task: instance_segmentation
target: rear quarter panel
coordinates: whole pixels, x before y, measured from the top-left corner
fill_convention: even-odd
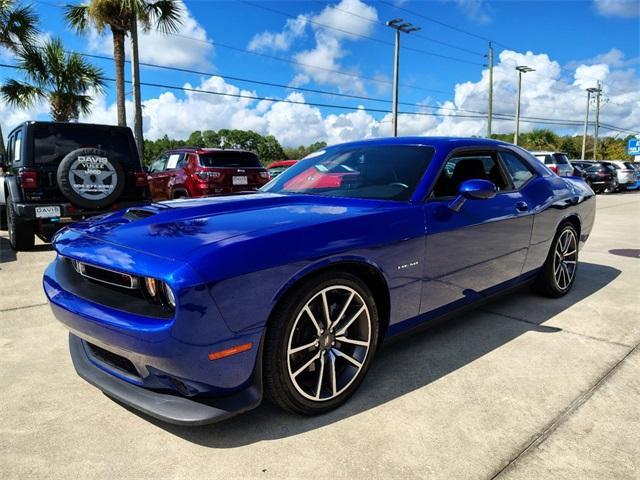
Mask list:
[[[595,194],[587,184],[581,179],[567,177],[563,178],[553,175],[537,178],[532,187],[531,195],[536,199],[536,208],[530,246],[523,272],[524,273],[540,268],[545,261],[555,234],[560,224],[569,217],[574,216],[580,221],[580,247],[582,247],[590,234],[594,222],[596,198]]]

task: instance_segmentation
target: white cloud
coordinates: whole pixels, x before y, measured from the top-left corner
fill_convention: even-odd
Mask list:
[[[243,89],[215,76],[201,79],[198,84],[185,83],[183,87],[227,94],[221,95],[193,92],[163,91],[143,102],[143,118],[146,138],[156,139],[166,134],[172,138],[186,138],[193,130],[232,128],[253,130],[261,134],[273,134],[284,146],[296,146],[322,140],[332,144],[366,138],[389,136],[391,132],[391,115],[368,111],[362,106],[354,111],[328,113],[306,103],[305,97],[297,91],[285,97],[290,103],[236,97],[240,95],[256,96],[258,92]],[[511,114],[515,111],[516,65],[528,65],[536,70],[523,76],[521,105],[523,117],[538,117],[583,120],[586,97],[584,89],[595,85],[598,79],[602,81],[604,91],[601,114],[601,122],[640,132],[640,93],[638,75],[634,69],[610,67],[607,63],[578,65],[570,78],[559,64],[544,54],[502,51],[494,70],[494,112]],[[446,135],[461,136],[484,135],[486,128],[485,118],[464,118],[474,113],[455,112],[451,109],[484,112],[487,106],[488,74],[486,69],[479,80],[456,84],[451,99],[440,104],[439,116],[400,114],[398,132],[402,135]],[[47,106],[41,105],[27,112],[14,110],[0,103],[0,114],[5,132],[19,122],[35,118],[47,118]],[[81,120],[112,124],[116,123],[115,105],[98,96],[93,113]],[[494,119],[494,133],[512,133],[514,121]],[[562,133],[580,134],[583,127],[579,126],[548,126]],[[546,125],[522,122],[521,131],[527,131]],[[127,118],[132,119],[132,103],[127,101]],[[603,136],[617,133],[602,128]],[[417,111],[430,112],[434,110],[423,108]],[[426,98],[424,105],[433,101]]]
[[[594,0],[596,11],[603,16],[616,17],[625,17],[630,18],[640,16],[640,0]]]
[[[484,0],[444,0],[447,1],[453,1],[458,7],[465,17],[479,24],[486,24],[490,22],[491,18],[487,11],[487,2]]]
[[[263,51],[268,50],[281,51],[285,51],[289,49],[294,40],[301,37],[304,33],[308,18],[304,15],[300,15],[294,19],[288,19],[282,32],[276,33],[265,31],[254,36],[248,45],[248,49],[252,51]]]
[[[616,48],[613,48],[605,53],[597,55],[589,59],[572,62],[566,66],[571,68],[575,68],[583,64],[586,65],[605,64],[613,68],[618,68],[629,67],[640,64],[640,57],[626,58],[624,52]]]
[[[139,53],[141,62],[154,63],[179,67],[209,67],[214,48],[204,29],[194,18],[184,4],[180,2],[182,9],[182,24],[179,28],[178,35],[165,35],[156,30],[152,29],[146,32],[139,28]],[[113,55],[113,45],[111,33],[107,30],[100,36],[95,30],[91,30],[89,37],[89,47],[91,51],[109,55]],[[130,56],[130,42],[128,36],[126,42],[126,56]]]
[[[278,33],[266,31],[254,36],[247,48],[254,50],[287,50],[291,48],[294,41],[303,35],[308,24],[314,32],[314,44],[312,48],[295,53],[293,59],[299,64],[296,65],[297,73],[290,84],[297,86],[303,85],[313,81],[322,85],[331,85],[337,87],[340,92],[365,93],[363,82],[349,75],[341,75],[335,71],[340,71],[359,76],[359,69],[355,66],[344,66],[341,61],[350,53],[344,47],[345,42],[358,40],[358,35],[369,35],[375,23],[364,21],[362,17],[370,19],[374,22],[378,21],[377,10],[372,6],[366,4],[360,0],[341,0],[338,4],[325,6],[318,14],[309,13],[287,21],[282,31]]]

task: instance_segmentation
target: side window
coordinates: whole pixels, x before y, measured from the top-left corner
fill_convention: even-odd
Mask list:
[[[506,190],[510,185],[506,180],[497,160],[497,155],[493,152],[482,152],[477,154],[471,153],[466,153],[463,155],[451,157],[447,160],[440,174],[432,192],[431,197],[449,197],[457,195],[461,184],[466,180],[475,179],[481,179],[488,180],[494,183],[499,190]]]
[[[21,163],[22,157],[21,159],[22,153],[22,136],[23,138],[22,130],[17,130],[13,138],[12,147],[12,154],[10,159],[8,160],[15,165],[19,165]]]
[[[168,156],[168,158],[167,163],[165,169],[166,170],[170,170],[178,168],[178,163],[183,157],[183,155],[178,153],[173,153]]]
[[[5,162],[7,166],[11,166],[13,158],[13,148],[14,138],[15,137],[11,136],[8,139],[6,149],[6,153]]]
[[[178,161],[175,168],[184,168],[187,164],[187,159],[188,159],[187,155],[184,155],[184,153]]]
[[[510,152],[500,152],[500,155],[512,180],[514,187],[517,189],[521,188],[525,183],[531,179],[534,175],[524,161],[512,153]]]
[[[150,166],[151,173],[156,173],[164,171],[165,167],[168,157],[167,155],[162,155],[162,156],[153,162]]]

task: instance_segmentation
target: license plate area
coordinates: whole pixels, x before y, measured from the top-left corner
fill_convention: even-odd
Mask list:
[[[232,184],[235,185],[248,185],[248,177],[246,176],[233,176],[232,179]]]
[[[35,209],[35,214],[36,218],[51,218],[60,217],[61,213],[61,210],[59,206],[36,206]]]

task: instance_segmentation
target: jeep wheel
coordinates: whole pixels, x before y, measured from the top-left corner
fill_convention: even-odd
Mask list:
[[[81,148],[71,152],[64,157],[57,170],[57,180],[59,188],[65,197],[78,207],[97,209],[106,207],[114,203],[121,194],[125,186],[124,170],[118,161],[113,158],[109,158],[107,152],[98,149],[88,148]]]
[[[21,219],[16,215],[13,203],[10,198],[7,201],[6,210],[7,224],[9,236],[9,240],[12,248],[17,251],[23,251],[33,249],[35,242],[35,226],[34,222]]]
[[[6,206],[2,205],[0,205],[0,230],[2,231],[6,231],[7,229],[7,219]]]

